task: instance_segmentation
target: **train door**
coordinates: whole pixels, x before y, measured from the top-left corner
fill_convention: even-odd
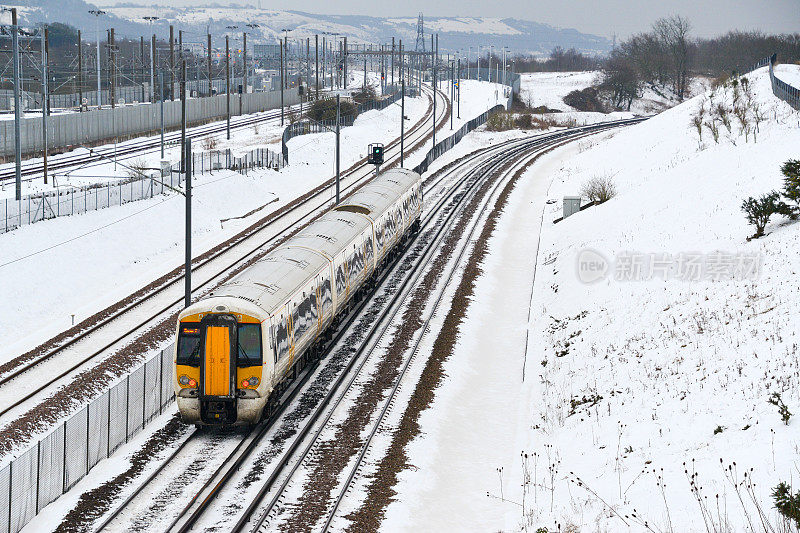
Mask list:
[[[234,316],[230,315],[209,314],[201,320],[202,341],[200,364],[201,392],[201,419],[207,423],[232,423],[236,421],[236,366],[237,322]]]

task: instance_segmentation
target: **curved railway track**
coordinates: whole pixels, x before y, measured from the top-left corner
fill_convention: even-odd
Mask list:
[[[54,348],[0,375],[0,420],[19,412],[27,402],[53,388],[56,383],[76,373],[88,363],[100,359],[147,329],[159,318],[182,305],[182,281],[185,276],[181,273],[135,301],[127,305]],[[193,265],[193,294],[200,294],[213,283],[257,254],[265,247],[276,242],[297,225],[307,223],[328,205],[332,184],[324,184],[288,211],[279,212],[263,225]],[[372,170],[365,162],[342,174],[342,195],[349,193],[371,178]],[[431,113],[427,113],[407,134],[406,146],[422,143],[429,132],[427,125]],[[28,381],[23,395],[12,385],[35,369],[43,369],[46,379]],[[394,139],[386,148],[387,163],[399,158],[399,139]],[[437,129],[443,128],[449,104],[437,116]],[[82,345],[96,338],[99,346],[89,347]],[[440,92],[438,97],[447,102],[446,96]]]
[[[620,121],[616,123],[576,129],[534,138],[512,140],[479,150],[473,157],[444,171],[426,190],[426,204],[430,201],[419,236],[427,232],[430,236],[418,254],[419,258],[403,277],[401,284],[369,329],[360,345],[343,370],[278,458],[270,462],[271,471],[250,504],[233,527],[233,531],[256,531],[267,526],[275,510],[307,458],[326,429],[337,408],[353,389],[376,348],[386,336],[412,288],[421,277],[426,265],[485,175],[518,158],[518,162],[511,165],[512,171],[544,149],[608,128],[628,124],[634,121]],[[281,417],[285,408],[302,388],[315,369],[311,368],[298,381],[296,387],[287,392],[280,409],[239,443],[172,522],[168,530],[188,531],[197,524],[219,496],[230,484],[248,458],[253,458],[269,431]],[[372,439],[383,422],[395,395],[401,386],[403,376],[418,350],[433,315],[431,311],[408,357],[383,406],[339,493],[325,516],[325,530],[330,526],[369,449]],[[446,287],[457,271],[471,240],[470,236],[480,228],[479,215],[474,221],[450,269],[434,308],[441,302]],[[367,297],[345,325],[340,328],[334,341],[328,347],[333,348],[349,329],[368,300]],[[153,481],[151,476],[101,526],[110,524],[138,493]],[[500,179],[486,198],[487,203],[504,180]],[[167,468],[171,455],[158,469]],[[385,280],[391,269],[386,269]]]

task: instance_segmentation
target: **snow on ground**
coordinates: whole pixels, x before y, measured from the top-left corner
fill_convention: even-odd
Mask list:
[[[770,119],[761,125],[757,143],[724,132],[718,145],[706,135],[701,145],[689,122],[702,97],[694,98],[644,123],[572,145],[543,157],[523,177],[500,220],[453,358],[445,368],[448,379],[421,420],[422,436],[412,444],[410,456],[415,468],[404,472],[384,525],[388,530],[447,530],[648,531],[750,531],[749,521],[761,532],[758,506],[773,525],[778,522],[769,493],[779,481],[792,482],[796,472],[798,441],[794,416],[785,426],[769,396],[777,392],[793,414],[800,406],[798,359],[798,225],[776,216],[762,239],[746,242],[752,232],[739,208],[743,198],[781,188],[780,163],[798,154],[800,115],[771,94],[766,68],[750,74],[756,97]],[[557,223],[563,196],[578,194],[586,179],[608,175],[617,187],[617,197]],[[761,263],[757,276],[730,275],[730,268],[750,265],[752,257]],[[583,264],[583,278],[597,271],[595,283],[580,281],[578,267]],[[544,205],[541,244],[536,238]],[[750,497],[746,477],[755,483]]]
[[[532,107],[544,106],[561,111],[577,111],[563,102],[563,98],[573,90],[581,90],[601,83],[602,71],[580,71],[578,72],[542,72],[522,74],[520,96],[523,102]],[[631,112],[635,114],[646,115],[660,112],[678,103],[677,98],[671,98],[664,92],[659,93],[649,88],[645,88],[641,96],[632,103]],[[690,95],[695,95],[705,91],[709,83],[707,79],[702,77],[696,77],[691,82],[688,91]]]
[[[71,217],[63,217],[25,226],[0,236],[0,246],[4,251],[0,260],[0,291],[6,304],[0,313],[0,362],[8,360],[69,327],[74,313],[76,323],[124,297],[183,262],[183,196],[171,194]],[[193,244],[195,256],[207,250],[333,176],[334,134],[324,133],[296,137],[289,142],[290,165],[280,171],[256,170],[245,176],[232,171],[222,171],[195,177],[193,187]],[[387,142],[399,135],[400,105],[392,105],[384,110],[367,112],[358,117],[355,126],[341,129],[342,168],[346,169],[365,155],[369,142]],[[454,129],[493,105],[503,94],[496,84],[471,81],[462,85],[461,120],[454,120]],[[279,126],[260,127],[258,134],[251,127],[232,132],[231,143],[220,141],[218,148],[250,149],[256,146],[266,146],[280,152]],[[427,98],[406,99],[407,124],[414,124],[427,110]],[[225,222],[221,220],[239,216],[266,204],[270,204],[249,217]],[[407,158],[407,164],[415,165],[425,155],[422,150]],[[90,171],[96,180],[106,169],[101,167]],[[143,159],[153,164],[159,157],[158,152]],[[440,135],[449,135],[446,127]]]
[[[595,84],[600,75],[600,71],[584,71],[580,72],[542,72],[521,74],[520,99],[531,107],[543,106],[561,111],[574,111],[576,110],[563,102],[563,97],[575,90],[581,90]]]

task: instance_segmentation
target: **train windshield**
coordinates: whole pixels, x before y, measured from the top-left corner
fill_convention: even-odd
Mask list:
[[[237,366],[241,367],[258,366],[262,365],[261,327],[260,324],[240,324],[238,327],[238,345]]]
[[[187,323],[185,322],[181,324],[178,338],[176,363],[180,365],[199,366],[200,362],[200,323]]]

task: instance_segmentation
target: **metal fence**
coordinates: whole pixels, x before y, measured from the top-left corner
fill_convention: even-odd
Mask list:
[[[504,110],[507,106],[501,105],[497,105],[467,122],[452,135],[437,143],[433,148],[429,150],[422,162],[413,168],[415,172],[422,174],[427,171],[431,163],[441,155],[453,148],[464,136],[486,122],[490,114],[495,112]]]
[[[59,217],[79,214],[150,198],[180,187],[184,179],[181,170],[181,163],[177,162],[171,166],[170,171],[161,173],[160,177],[156,175],[131,178],[105,185],[97,185],[46,192],[23,197],[20,201],[8,198],[0,201],[0,233],[5,233],[21,226]],[[192,156],[192,169],[195,174],[203,174],[221,170],[234,170],[243,174],[254,168],[270,168],[278,170],[284,166],[283,159],[280,155],[266,148],[256,148],[240,156],[234,156],[230,149],[201,152],[194,152]]]
[[[153,197],[165,192],[165,181],[148,175],[147,177],[128,179],[115,183],[59,190],[25,196],[21,200],[7,199],[0,201],[0,233],[8,232],[20,226],[34,223],[44,220],[83,213]],[[169,176],[169,181],[172,186],[173,177]],[[173,181],[180,181],[180,176]]]
[[[213,150],[202,152],[193,152],[192,157],[192,174],[203,174],[221,170],[234,170],[242,174],[247,174],[250,169],[257,168],[270,168],[278,171],[285,166],[281,155],[266,148],[256,148],[240,156],[235,156],[230,149],[220,150]],[[172,173],[181,174],[181,162],[172,165]]]
[[[153,356],[100,396],[84,407],[24,452],[0,469],[0,533],[17,533],[45,507],[76,484],[95,466],[142,430],[148,422],[161,413],[174,399],[172,345]]]
[[[773,94],[778,98],[786,102],[796,110],[800,110],[800,90],[778,78],[774,72],[774,66],[777,61],[777,53],[760,60],[751,67],[742,73],[742,75],[747,74],[759,68],[769,66],[769,73]]]
[[[49,147],[67,148],[82,145],[89,145],[108,140],[132,137],[159,131],[161,122],[161,105],[148,103],[69,114],[51,115],[47,121]],[[218,95],[213,97],[190,99],[186,102],[187,123],[191,125],[226,118],[226,95]],[[255,93],[231,94],[231,115],[239,115],[258,112],[281,107],[280,91]],[[42,118],[32,117],[21,120],[21,149],[23,154],[34,154],[43,152]],[[14,120],[0,121],[0,157],[13,157],[15,147]],[[164,128],[178,128],[181,124],[181,101],[166,101],[163,106]],[[284,102],[287,106],[299,103],[299,95],[296,89],[284,92]]]
[[[64,108],[79,108],[81,104],[81,96],[89,107],[97,105],[97,90],[88,89],[80,93],[49,94],[51,109]],[[149,102],[151,98],[150,84],[148,80],[145,84],[115,87],[115,95],[117,103]],[[208,80],[186,80],[186,92],[191,96],[208,96]],[[41,109],[42,99],[42,92],[23,91],[20,96],[25,109]],[[13,90],[5,89],[0,91],[0,110],[8,111],[13,109]],[[223,78],[212,80],[212,89],[216,95],[224,93],[227,81]],[[231,78],[230,85],[233,93],[238,91],[238,86],[243,83],[242,77]],[[101,89],[101,97],[103,105],[110,105],[110,91],[106,89]],[[169,83],[165,80],[165,93],[169,95],[168,88]],[[159,89],[156,85],[155,98],[158,98]],[[251,79],[254,83],[260,82],[258,78]],[[177,95],[178,82],[173,94]]]
[[[800,110],[800,90],[778,78],[774,72],[774,65],[777,60],[777,55],[773,54],[769,60],[769,72],[773,94],[780,99],[786,102],[796,110]]]

